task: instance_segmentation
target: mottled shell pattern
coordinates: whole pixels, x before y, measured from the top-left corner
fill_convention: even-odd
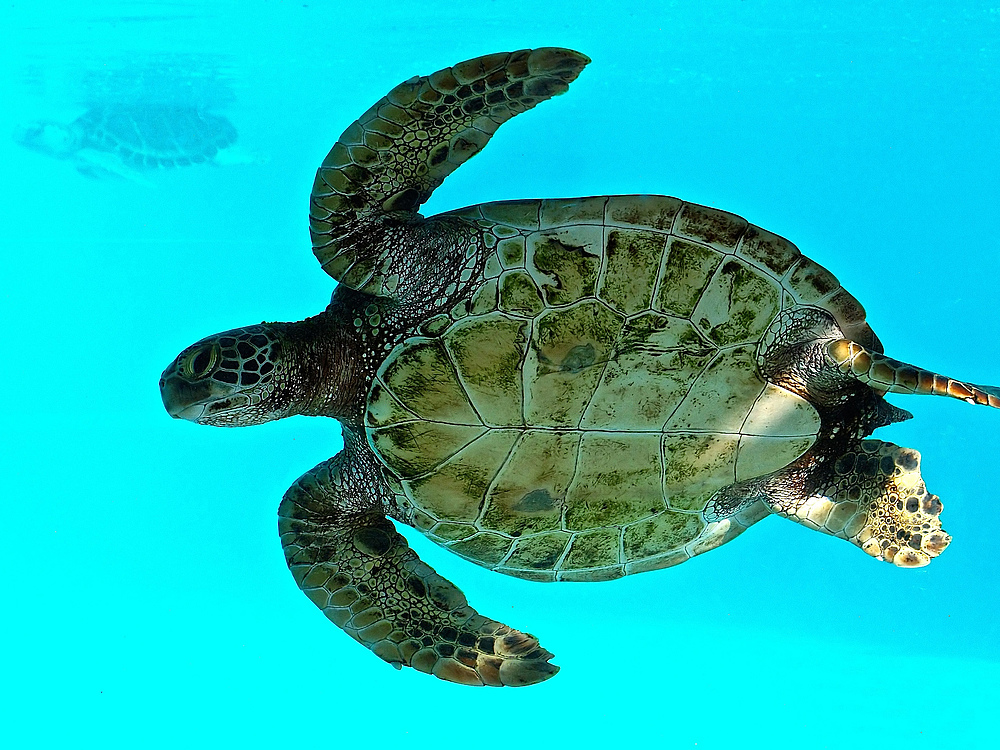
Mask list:
[[[94,107],[73,123],[72,127],[82,134],[81,147],[114,154],[126,165],[138,169],[168,168],[208,162],[221,150],[233,145],[237,138],[237,130],[225,117],[189,107],[163,107],[148,111],[132,108]]]
[[[744,519],[708,519],[703,512],[713,494],[730,484],[779,470],[809,449],[820,429],[820,416],[808,402],[763,380],[757,366],[758,344],[779,311],[806,304],[830,311],[847,337],[881,352],[860,305],[829,272],[802,255],[791,243],[728,213],[660,196],[616,196],[568,200],[518,201],[479,205],[452,213],[481,226],[492,249],[476,292],[445,315],[433,317],[387,356],[370,393],[367,420],[369,443],[400,480],[397,487],[414,526],[455,553],[499,572],[536,580],[604,580],[676,564],[727,541],[769,511],[759,502],[746,509]]]

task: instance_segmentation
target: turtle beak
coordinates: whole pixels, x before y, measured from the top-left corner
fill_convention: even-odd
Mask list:
[[[206,381],[192,383],[173,374],[165,373],[160,380],[161,395],[166,411],[174,418],[197,422],[204,412],[205,406],[205,401],[211,397],[211,385]]]

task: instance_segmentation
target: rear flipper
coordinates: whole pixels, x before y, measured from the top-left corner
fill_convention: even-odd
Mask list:
[[[919,472],[919,452],[877,440],[865,440],[856,443],[836,460],[829,480],[797,505],[786,497],[770,504],[775,512],[810,527],[853,542],[870,555],[901,567],[922,567],[946,548],[952,539],[941,527],[939,515],[943,507],[938,496],[928,493]]]
[[[919,395],[939,395],[960,399],[972,404],[986,405],[1000,409],[1000,389],[996,386],[977,385],[956,380],[891,358],[877,352],[871,351],[848,339],[837,339],[826,344],[826,353],[828,360],[839,372],[869,385],[880,393],[892,392]]]
[[[279,509],[279,530],[288,565],[298,585],[332,622],[396,668],[406,665],[448,681],[471,685],[518,686],[541,682],[557,673],[558,667],[547,662],[553,654],[539,647],[538,639],[477,614],[459,589],[420,560],[381,512],[358,510],[353,473],[341,472],[342,453],[302,476],[287,492]]]

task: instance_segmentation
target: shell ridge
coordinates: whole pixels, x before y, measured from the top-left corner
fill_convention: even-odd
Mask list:
[[[692,378],[683,397],[677,400],[677,404],[661,425],[660,432],[664,434],[674,434],[675,431],[669,431],[665,428],[674,418],[678,411],[690,395],[695,386],[713,364],[724,352],[713,346],[717,351],[704,366],[698,374]]]
[[[705,302],[705,296],[708,291],[713,288],[716,283],[725,272],[727,264],[725,258],[716,267],[708,281],[691,313],[691,319],[696,331],[708,338],[708,331],[704,331],[695,319],[695,317],[699,309]],[[730,309],[732,305],[733,282],[728,283],[728,301]],[[721,350],[721,345],[716,343],[716,347]]]
[[[601,264],[596,277],[594,287],[596,296],[598,290],[602,289],[608,267],[608,254],[607,249],[610,229],[607,222],[607,213],[610,197],[606,197],[602,209],[602,232],[601,255]]]
[[[490,430],[488,429],[450,455],[441,460],[440,463],[419,474],[417,474],[407,477],[406,482],[410,482],[422,479],[438,472],[442,466],[452,460],[459,454],[476,443],[490,435]],[[442,421],[440,424],[451,424]],[[466,425],[455,425],[458,426],[468,426]],[[462,540],[453,540],[457,542]]]
[[[572,548],[574,540],[578,536],[578,532],[573,532],[567,531],[569,537],[561,554],[552,567],[556,580],[560,580],[560,574],[563,572],[562,567]]]
[[[481,500],[479,512],[473,525],[480,531],[483,521],[490,495],[495,490],[497,481],[510,462],[516,451],[524,440],[528,430],[527,428],[521,428],[518,435],[505,458],[501,463],[488,486]]]
[[[650,299],[650,308],[648,309],[661,314],[667,314],[660,311],[656,311],[654,307],[659,296],[664,280],[668,259],[670,254],[669,250],[671,243],[671,239],[677,236],[672,232],[673,222],[677,220],[675,215],[670,228],[666,233],[666,238],[661,256],[656,278],[653,287]]]
[[[740,439],[737,445],[736,454],[733,466],[734,474],[734,483],[735,481],[736,467],[739,462],[740,453],[743,447],[743,442],[746,435],[745,429],[752,413],[766,392],[766,386],[767,382],[765,378],[765,383],[760,392],[755,398],[749,410],[741,422],[739,431]]]
[[[566,498],[569,498],[580,475],[580,461],[582,452],[583,436],[582,430],[580,438],[577,442],[573,474],[566,486]],[[568,503],[564,500],[561,511],[560,518],[560,528],[565,531],[573,533],[567,526],[567,521]],[[567,550],[571,546],[572,540],[572,536],[570,542],[567,546]]]
[[[456,381],[461,388],[465,396],[473,411],[482,424],[488,429],[492,429],[479,411],[467,388],[456,363],[451,349],[446,338],[442,335],[441,340],[446,357],[451,367]]]
[[[579,430],[583,430],[582,425],[587,414],[592,407],[595,399],[606,377],[608,369],[612,361],[616,360],[619,346],[621,342],[628,319],[623,316],[623,321],[614,342],[610,348],[611,355],[601,363],[601,374],[597,381],[596,385],[592,391],[586,405],[581,411],[575,427]],[[603,302],[599,297],[594,298],[599,302]]]
[[[528,383],[528,372],[527,361],[532,349],[531,343],[536,335],[536,324],[539,316],[536,315],[531,318],[529,326],[528,337],[528,344],[525,349],[525,357],[520,370],[521,398],[521,420],[523,425],[528,426],[528,400],[530,393],[530,389]]]
[[[671,236],[683,239],[677,229],[680,218],[685,211],[688,205],[688,202],[682,200],[680,206],[672,218],[670,226],[668,231]]]
[[[501,560],[495,565],[488,568],[493,571],[496,571],[501,568],[507,568],[506,564],[515,553],[517,548],[516,539],[510,546],[510,547]],[[514,568],[509,568],[509,570],[518,570]]]
[[[748,233],[749,233],[751,229],[756,229],[756,227],[748,222],[746,222],[733,246],[732,250],[727,253],[743,260],[743,256],[740,255],[740,250]]]

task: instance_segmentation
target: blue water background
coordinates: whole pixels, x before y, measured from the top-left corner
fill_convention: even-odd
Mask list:
[[[297,320],[323,309],[334,286],[310,254],[305,213],[314,170],[344,128],[396,83],[484,53],[545,45],[572,46],[594,59],[568,93],[505,125],[484,152],[449,178],[425,207],[426,214],[489,200],[622,193],[663,193],[729,210],[792,240],[863,301],[889,355],[976,382],[1000,382],[998,275],[1000,256],[1000,8],[993,2],[799,2],[716,0],[697,2],[309,2],[120,3],[10,2],[0,12],[0,134],[39,117],[70,121],[135,69],[185,68],[203,100],[233,121],[254,164],[180,169],[148,175],[148,183],[84,178],[69,165],[0,139],[3,228],[0,239],[2,486],[0,743],[7,747],[355,747],[376,742],[416,748],[642,747],[690,748],[989,748],[998,746],[1000,413],[945,399],[892,397],[917,417],[877,435],[921,451],[926,485],[943,499],[952,546],[927,568],[905,571],[873,560],[851,545],[777,518],[766,519],[734,542],[679,567],[601,584],[536,584],[491,574],[403,530],[421,557],[461,587],[479,611],[537,635],[564,669],[555,679],[526,689],[473,689],[390,668],[338,630],[298,591],[285,567],[275,528],[276,503],[296,476],[339,450],[339,428],[333,420],[297,418],[245,430],[219,430],[170,420],[159,401],[157,376],[182,347],[209,333],[264,320]],[[173,97],[169,75],[142,95]]]

